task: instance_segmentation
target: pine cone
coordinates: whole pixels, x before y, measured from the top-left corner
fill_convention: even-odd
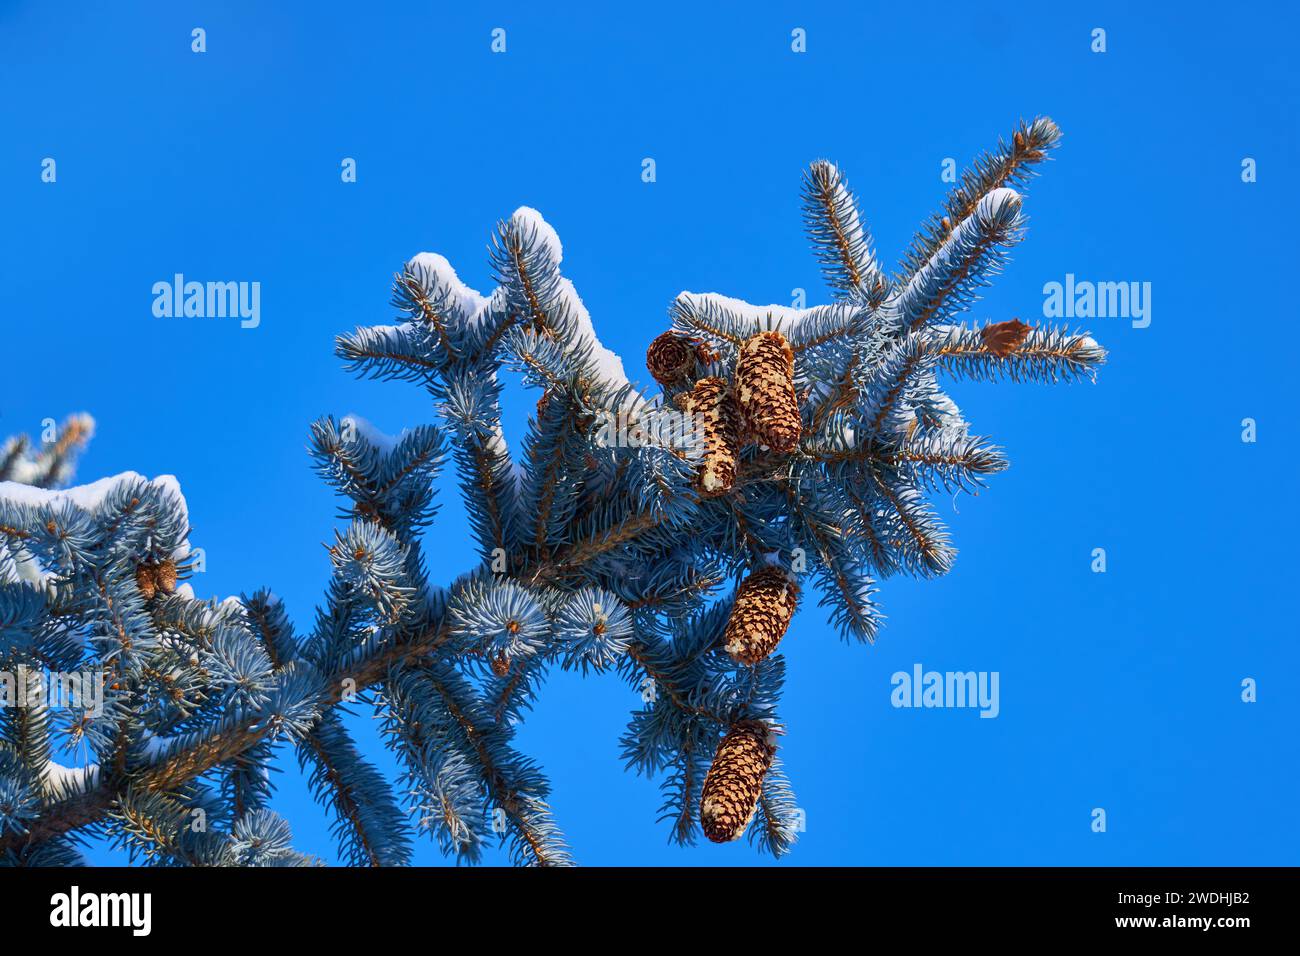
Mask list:
[[[157,590],[153,565],[142,563],[136,567],[136,581],[138,589],[146,600],[152,599]]]
[[[982,328],[980,332],[985,348],[997,357],[1004,358],[1016,351],[1027,337],[1033,327],[1017,319],[1013,319],[1009,321],[988,325]]]
[[[773,652],[786,632],[795,611],[799,594],[799,586],[782,567],[768,566],[753,573],[740,584],[725,632],[725,651],[739,663],[752,666],[766,658]]]
[[[658,383],[665,386],[679,382],[686,377],[696,360],[696,348],[688,338],[671,331],[660,334],[654,339],[647,350],[646,363],[649,370]]]
[[[797,447],[801,432],[801,422],[793,380],[793,352],[781,332],[760,332],[741,345],[735,376],[737,400],[749,435],[762,444],[781,454],[792,453]]]
[[[708,840],[718,843],[729,842],[741,836],[752,818],[760,795],[764,777],[771,765],[776,747],[769,742],[770,730],[765,724],[755,721],[740,721],[733,725],[717,750],[703,786],[700,814],[701,825]]]
[[[174,560],[169,557],[155,566],[154,576],[157,589],[167,595],[175,592],[177,581],[177,568]]]
[[[697,469],[696,486],[702,496],[713,497],[727,493],[733,487],[740,444],[740,417],[727,382],[720,378],[700,379],[689,394],[683,396],[680,406],[687,415],[696,416],[703,432],[704,453]]]

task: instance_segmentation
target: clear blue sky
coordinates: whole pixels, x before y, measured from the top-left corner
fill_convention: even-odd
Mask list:
[[[336,503],[308,469],[307,424],[322,413],[362,414],[390,433],[434,417],[415,387],[353,381],[331,353],[335,333],[387,320],[390,273],[419,250],[443,252],[472,286],[490,288],[484,248],[494,222],[524,203],[539,208],[565,241],[565,263],[605,342],[644,381],[643,352],[683,288],[788,304],[795,286],[826,298],[799,223],[800,169],[819,156],[839,162],[859,195],[883,257],[891,263],[943,195],[942,160],[965,162],[1024,117],[1048,113],[1065,131],[1056,159],[1028,192],[1029,236],[971,318],[1041,320],[1044,283],[1065,278],[1153,283],[1150,328],[1111,318],[1088,323],[1111,357],[1096,386],[957,385],[951,390],[974,427],[1006,447],[1013,466],[978,497],[939,501],[961,555],[945,580],[883,582],[887,626],[874,648],[841,644],[810,601],[788,634],[785,759],[808,822],[792,864],[1295,864],[1300,657],[1296,653],[1295,371],[1296,73],[1288,63],[1298,18],[1269,3],[1231,11],[1205,4],[999,4],[647,4],[628,12],[516,4],[190,3],[55,4],[0,1],[0,301],[6,356],[0,433],[39,430],[41,419],[88,410],[100,427],[79,474],[87,480],[127,470],[179,476],[209,569],[192,583],[201,598],[272,586],[304,629],[323,590]],[[557,676],[520,743],[549,770],[557,815],[581,863],[763,863],[747,844],[679,850],[666,844],[656,785],[622,771],[616,739],[637,697],[619,681]],[[918,662],[928,669],[999,671],[1002,714],[891,708],[889,676]],[[262,324],[153,318],[151,286],[180,272],[193,279],[260,281]],[[291,820],[299,848],[335,859],[327,823],[286,751],[275,807]],[[449,484],[429,551],[434,578],[447,580],[471,563],[458,497]],[[392,766],[364,712],[351,723],[384,768]],[[517,444],[530,398],[511,393],[508,435]],[[1240,441],[1242,418],[1258,419],[1258,443]],[[492,28],[507,29],[507,53],[489,52]],[[1258,183],[1241,182],[1242,157],[1258,160]],[[207,53],[190,52],[191,28],[207,29]],[[357,159],[358,183],[340,182],[342,158]],[[1092,808],[1107,809],[1108,833],[1090,832]],[[1093,27],[1107,29],[1107,53],[1089,52]],[[790,52],[793,28],[807,29],[807,54]],[[1258,703],[1240,702],[1245,677],[1258,680]],[[1107,549],[1108,573],[1090,572],[1095,547]],[[57,183],[40,182],[43,158],[57,160]],[[641,182],[642,158],[656,159],[658,182]],[[440,862],[432,842],[419,842],[418,862]]]

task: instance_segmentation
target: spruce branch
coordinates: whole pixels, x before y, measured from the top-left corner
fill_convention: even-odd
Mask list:
[[[803,193],[806,228],[828,284],[842,294],[849,295],[875,308],[879,306],[887,290],[885,279],[878,266],[871,245],[871,238],[861,221],[856,200],[837,167],[828,162],[820,161],[812,164],[805,174]]]
[[[1002,268],[1008,259],[1007,250],[1023,237],[1022,198],[1013,190],[1002,188],[986,194],[966,218],[954,227],[946,239],[900,288],[891,310],[898,334],[912,333],[927,325],[940,323],[950,316],[968,309],[977,297],[977,290]]]
[[[309,781],[318,800],[330,806],[336,818],[335,833],[345,858],[354,865],[383,866],[405,865],[409,860],[410,846],[403,817],[383,776],[363,758],[335,712],[326,713],[298,748],[300,765],[313,767]]]
[[[929,348],[942,369],[955,377],[983,381],[1007,380],[1055,383],[1085,378],[1093,380],[1100,366],[1105,363],[1106,352],[1088,334],[1072,332],[1064,328],[1037,328],[1026,326],[1022,337],[1013,345],[1003,348],[991,347],[986,332],[994,326],[971,327],[960,325],[938,328]]]
[[[25,435],[14,436],[0,446],[0,481],[13,481],[43,489],[60,487],[70,478],[78,457],[94,434],[94,420],[88,414],[71,415],[59,426],[52,440],[45,443],[32,456],[30,439]]]
[[[912,240],[896,281],[899,286],[906,286],[924,266],[950,238],[956,226],[969,218],[983,199],[997,189],[1022,188],[1035,173],[1034,166],[1048,158],[1048,153],[1059,145],[1061,131],[1049,117],[1039,117],[1028,123],[1021,121],[1008,143],[1001,140],[993,151],[979,155],[972,166],[963,172],[961,178],[944,202],[943,212],[933,215]]]
[[[803,820],[777,755],[786,654],[797,664],[799,646],[785,631],[813,589],[840,634],[872,642],[881,626],[877,578],[946,574],[956,554],[928,496],[976,490],[1007,465],[1001,449],[971,432],[943,379],[1070,381],[1093,378],[1106,353],[1086,332],[1032,326],[1017,319],[967,327],[959,320],[1023,234],[1022,183],[1059,137],[1050,120],[1035,120],[968,172],[891,281],[880,270],[856,200],[836,166],[818,161],[804,177],[805,223],[836,302],[809,308],[755,305],[716,294],[681,293],[671,308],[672,328],[653,339],[646,359],[661,393],[640,393],[599,339],[573,283],[561,273],[562,250],[553,228],[526,207],[498,225],[490,258],[499,285],[485,297],[464,284],[443,257],[421,252],[394,275],[395,323],[341,335],[336,352],[355,373],[419,384],[445,426],[417,426],[392,439],[356,417],[313,424],[309,448],[318,472],[342,497],[324,599],[310,632],[298,638],[282,604],[267,590],[222,603],[195,600],[187,584],[190,527],[185,503],[172,483],[126,475],[64,495],[56,490],[88,428],[67,427],[45,457],[19,437],[0,448],[0,476],[28,485],[0,485],[0,658],[35,666],[102,665],[110,688],[101,713],[0,715],[0,861],[26,865],[79,863],[73,839],[99,833],[159,864],[300,866],[316,862],[292,850],[286,823],[268,812],[270,767],[288,742],[330,814],[343,859],[368,866],[407,863],[414,834],[427,832],[444,852],[471,863],[498,836],[516,863],[562,866],[572,859],[548,805],[550,783],[514,745],[515,730],[555,669],[621,675],[642,698],[620,741],[628,767],[660,779],[670,838],[680,844],[748,837],[764,853],[789,852]],[[478,548],[478,562],[443,588],[429,581],[421,539],[436,513],[432,486],[449,448]],[[400,795],[362,755],[340,718],[354,704],[374,708],[404,769]],[[519,462],[511,458],[502,419],[500,370],[512,369],[541,394]],[[648,422],[673,411],[699,433],[694,444],[649,433]],[[94,762],[68,769],[51,762],[57,741],[88,751]],[[200,838],[184,827],[187,813],[209,810],[216,827]],[[611,444],[600,422],[630,423]]]

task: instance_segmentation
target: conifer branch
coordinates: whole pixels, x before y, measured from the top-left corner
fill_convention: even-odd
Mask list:
[[[927,262],[931,261],[941,246],[950,239],[956,226],[970,217],[983,199],[997,189],[1022,187],[1034,174],[1033,167],[1047,158],[1047,154],[1059,144],[1060,130],[1050,118],[1040,117],[1027,124],[1021,121],[1009,142],[1000,141],[994,152],[978,155],[972,167],[964,171],[959,182],[945,200],[943,212],[933,215],[913,239],[895,284],[905,287]]]
[[[872,308],[878,307],[886,292],[886,283],[876,263],[869,236],[861,222],[856,200],[836,166],[824,160],[812,164],[805,174],[803,194],[806,227],[829,286],[869,304]]]
[[[0,447],[0,479],[28,484],[0,486],[0,656],[29,665],[100,666],[109,676],[104,711],[53,724],[39,708],[0,718],[0,860],[28,865],[79,863],[73,839],[99,833],[148,858],[194,865],[312,865],[290,847],[287,825],[268,811],[267,770],[284,740],[292,744],[319,802],[333,813],[341,857],[352,864],[399,865],[411,858],[407,808],[448,855],[475,862],[496,829],[516,862],[549,866],[572,862],[546,802],[550,786],[535,764],[513,748],[514,730],[554,669],[618,674],[643,691],[620,743],[629,767],[663,777],[663,817],[678,843],[748,836],[761,851],[781,856],[792,847],[801,817],[774,751],[786,658],[807,637],[781,642],[803,592],[815,589],[840,633],[871,642],[879,625],[873,574],[943,575],[956,554],[927,496],[976,489],[1007,465],[1000,449],[972,433],[940,379],[1068,381],[1094,377],[1106,353],[1087,333],[1031,326],[1017,319],[970,327],[956,323],[1023,233],[1019,187],[1059,137],[1050,120],[1036,120],[975,165],[915,241],[896,281],[882,275],[856,201],[837,167],[818,161],[804,177],[805,218],[817,257],[838,301],[809,309],[755,305],[713,294],[682,293],[672,305],[672,329],[653,339],[647,361],[663,395],[640,395],[599,339],[573,284],[560,273],[560,240],[536,211],[522,208],[498,227],[491,256],[499,285],[486,297],[465,286],[442,256],[421,252],[396,273],[392,300],[401,321],[341,335],[335,350],[356,373],[420,385],[443,420],[481,560],[444,589],[430,583],[422,555],[423,532],[435,515],[433,483],[445,453],[443,427],[419,426],[390,439],[359,419],[315,423],[310,446],[319,474],[343,496],[323,604],[310,633],[299,640],[281,603],[265,590],[224,603],[198,601],[179,583],[190,574],[188,511],[172,481],[128,474],[65,495],[59,491],[90,422],[74,418],[42,455],[21,437]],[[655,437],[607,446],[592,426],[601,414],[678,410],[704,418],[700,448]],[[345,733],[340,707],[359,701],[375,708],[406,772],[408,808]],[[517,466],[506,446],[498,372],[510,367],[543,393]],[[60,735],[93,755],[86,767],[58,768],[49,758]],[[211,810],[215,829],[199,838],[180,825],[191,809]],[[728,578],[740,583],[709,605]]]

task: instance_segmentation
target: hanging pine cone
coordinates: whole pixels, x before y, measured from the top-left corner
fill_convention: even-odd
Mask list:
[[[787,630],[796,608],[799,592],[798,583],[783,569],[776,566],[768,566],[753,573],[740,584],[725,632],[725,651],[740,664],[753,665],[768,657],[775,649]]]
[[[740,417],[727,382],[720,378],[706,378],[700,380],[689,394],[683,395],[678,403],[687,416],[695,416],[703,432],[703,455],[697,468],[696,486],[702,496],[711,497],[727,493],[733,487],[740,444]]]
[[[696,349],[693,343],[686,337],[671,331],[660,334],[654,339],[647,350],[646,363],[649,370],[658,383],[665,386],[674,384],[686,378],[696,360]]]
[[[770,729],[759,721],[740,721],[733,725],[719,746],[705,780],[701,800],[701,825],[708,840],[718,843],[729,842],[741,836],[752,818],[760,795],[764,777],[771,765],[776,748],[770,741]]]
[[[736,395],[748,434],[760,443],[781,454],[792,453],[797,447],[801,432],[801,420],[793,380],[793,352],[781,332],[770,331],[755,334],[741,346],[735,373]]]
[[[1013,319],[1009,321],[988,325],[982,328],[980,334],[985,347],[997,357],[1004,358],[1016,351],[1027,337],[1033,327],[1017,319]]]

